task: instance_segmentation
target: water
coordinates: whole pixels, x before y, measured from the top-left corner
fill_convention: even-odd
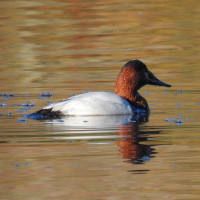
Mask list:
[[[152,2],[146,1],[64,1],[60,0],[10,1],[1,0],[0,5],[1,43],[0,64],[0,85],[0,140],[1,144],[0,153],[0,171],[1,175],[0,186],[0,199],[123,199],[196,199],[200,198],[200,164],[199,160],[200,150],[199,123],[200,93],[199,86],[200,60],[198,53],[200,42],[199,28],[200,20],[199,15],[200,3],[194,0],[182,2],[161,0]],[[138,122],[128,117],[81,117],[71,118],[54,121],[37,121],[23,118],[24,114],[34,112],[51,102],[55,102],[85,91],[114,91],[114,83],[117,75],[122,67],[129,59],[141,59],[158,78],[172,85],[169,89],[153,86],[146,86],[139,91],[147,100],[151,109],[150,119],[144,119]]]

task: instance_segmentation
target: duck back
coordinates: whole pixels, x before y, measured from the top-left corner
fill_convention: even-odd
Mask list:
[[[83,93],[72,97],[68,99],[64,100],[60,102],[51,104],[43,108],[43,110],[47,110],[51,109],[52,113],[53,112],[59,111],[62,115],[112,115],[117,115],[132,114],[133,110],[133,108],[129,103],[129,102],[122,97],[113,93],[109,92],[86,92],[88,93]]]

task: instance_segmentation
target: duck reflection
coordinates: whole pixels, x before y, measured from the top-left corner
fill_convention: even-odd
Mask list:
[[[66,130],[77,130],[81,133],[84,129],[84,133],[99,132],[97,133],[106,132],[112,132],[116,131],[120,140],[115,143],[120,147],[119,149],[120,155],[124,158],[125,162],[129,162],[135,164],[142,164],[150,160],[155,154],[154,150],[153,145],[143,144],[143,142],[148,140],[149,135],[154,134],[158,134],[160,131],[141,131],[140,128],[142,124],[148,122],[149,115],[143,114],[138,115],[134,115],[134,117],[130,115],[106,116],[72,116],[65,117],[58,119],[44,122],[50,124],[55,128],[66,133]],[[68,137],[57,137],[56,139],[97,139],[101,138],[104,139],[113,138],[117,138],[106,135],[108,136],[103,135],[102,137],[98,135],[98,136],[90,134],[89,138],[86,136],[76,136],[76,135]]]
[[[147,141],[149,136],[150,135],[159,133],[159,131],[141,131],[140,129],[140,125],[148,121],[148,118],[143,118],[139,120],[141,121],[130,122],[129,125],[124,126],[123,124],[119,129],[118,134],[118,135],[123,136],[124,136],[124,139],[117,142],[117,144],[120,148],[119,150],[120,154],[125,160],[125,162],[129,162],[135,164],[142,164],[148,161],[153,157],[154,157],[155,152],[154,151],[153,145],[144,144],[143,142]]]

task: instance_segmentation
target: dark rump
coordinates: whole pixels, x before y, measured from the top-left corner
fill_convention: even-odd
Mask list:
[[[48,108],[50,109],[42,109],[35,112],[26,116],[27,117],[32,119],[41,120],[53,119],[60,118],[62,115],[63,114],[59,111],[52,111],[52,108]]]

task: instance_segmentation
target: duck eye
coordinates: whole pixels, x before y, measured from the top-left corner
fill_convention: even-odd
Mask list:
[[[147,71],[144,73],[145,80],[149,80],[149,75]]]

